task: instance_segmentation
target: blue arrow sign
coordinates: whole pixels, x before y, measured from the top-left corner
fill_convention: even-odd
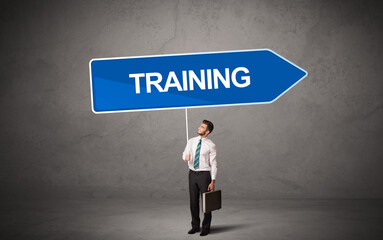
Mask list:
[[[90,78],[92,102],[92,110],[96,113],[121,112],[199,107],[240,105],[270,103],[277,99],[306,76],[307,72],[269,49],[251,50],[166,55],[117,58],[91,59],[90,64]]]

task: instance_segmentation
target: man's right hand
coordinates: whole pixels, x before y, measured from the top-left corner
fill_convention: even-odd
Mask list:
[[[186,162],[190,161],[191,157],[191,154],[190,153],[185,156],[185,161],[188,161]]]

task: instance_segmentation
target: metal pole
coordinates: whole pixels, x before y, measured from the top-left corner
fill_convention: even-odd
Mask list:
[[[188,133],[188,115],[187,108],[185,108],[185,113],[186,127],[186,140],[188,141],[189,140]]]

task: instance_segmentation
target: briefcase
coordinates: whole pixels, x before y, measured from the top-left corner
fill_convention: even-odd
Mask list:
[[[222,195],[221,194],[221,190],[214,190],[216,191],[211,191],[203,193],[202,199],[203,211],[205,213],[220,209],[222,205],[222,201],[221,199]]]

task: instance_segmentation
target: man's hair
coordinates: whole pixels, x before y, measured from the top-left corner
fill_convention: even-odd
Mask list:
[[[203,120],[203,122],[202,123],[207,125],[207,129],[209,132],[209,134],[212,133],[212,132],[214,128],[214,126],[212,122],[208,120]]]

